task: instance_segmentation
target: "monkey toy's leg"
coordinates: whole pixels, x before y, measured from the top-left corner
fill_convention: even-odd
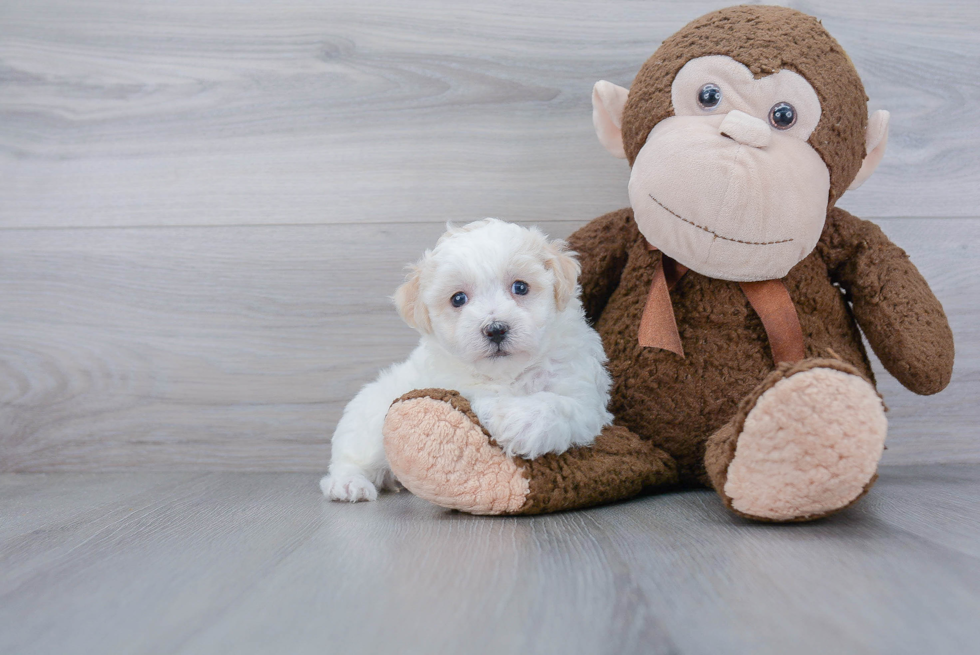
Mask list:
[[[466,400],[454,391],[427,389],[412,392],[397,400],[389,410],[384,426],[385,448],[390,466],[400,482],[412,493],[438,505],[475,514],[533,514],[585,507],[635,496],[643,489],[677,484],[677,464],[670,456],[623,427],[608,426],[591,446],[572,449],[560,455],[549,454],[530,461],[505,455],[481,425]]]
[[[868,490],[876,478],[877,465],[882,454],[887,428],[883,404],[873,385],[847,363],[829,359],[808,359],[792,364],[783,364],[763,381],[740,405],[735,417],[708,439],[705,464],[711,482],[729,509],[747,518],[768,521],[805,521],[823,517],[851,505]]]

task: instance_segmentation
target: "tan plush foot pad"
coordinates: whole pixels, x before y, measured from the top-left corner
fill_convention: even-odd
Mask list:
[[[413,391],[394,403],[389,410],[383,427],[385,448],[389,464],[399,481],[412,493],[437,505],[474,514],[517,514],[524,506],[529,493],[529,483],[522,466],[494,444],[470,408],[469,403],[456,392],[437,389]]]
[[[803,361],[794,369],[784,369],[783,376],[758,397],[744,419],[723,488],[723,496],[734,511],[750,518],[779,521],[806,520],[821,517],[843,508],[857,500],[873,482],[884,445],[887,428],[884,405],[874,387],[845,364]]]

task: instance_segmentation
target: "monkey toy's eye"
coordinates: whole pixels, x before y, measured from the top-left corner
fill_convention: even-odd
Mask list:
[[[785,102],[780,102],[773,106],[770,111],[769,118],[770,122],[775,129],[784,130],[788,129],[794,125],[797,119],[797,114],[794,107],[790,104]]]
[[[526,295],[529,291],[529,286],[525,281],[518,280],[513,283],[512,288],[512,292],[516,295]]]
[[[451,304],[455,307],[460,307],[464,305],[468,301],[467,295],[463,292],[457,292],[452,296],[451,300]]]
[[[704,110],[712,110],[718,106],[722,98],[722,90],[715,84],[709,83],[702,86],[698,92],[698,103]]]

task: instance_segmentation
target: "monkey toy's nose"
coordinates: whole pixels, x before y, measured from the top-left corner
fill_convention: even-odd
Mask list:
[[[484,328],[484,335],[492,342],[499,345],[506,337],[509,327],[506,323],[498,322],[493,322]]]
[[[768,124],[762,120],[737,110],[731,110],[727,115],[719,127],[720,134],[728,137],[743,145],[759,148],[764,148],[769,145],[771,138],[771,131]]]

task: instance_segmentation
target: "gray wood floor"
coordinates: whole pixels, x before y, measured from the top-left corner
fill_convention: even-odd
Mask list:
[[[480,518],[442,510],[405,493],[384,496],[378,503],[351,505],[323,501],[313,475],[294,473],[14,474],[0,475],[0,652],[9,653],[719,653],[975,653],[980,632],[980,465],[885,467],[873,492],[851,511],[811,525],[756,525],[728,515],[712,492],[679,492],[586,511],[531,518]]]

